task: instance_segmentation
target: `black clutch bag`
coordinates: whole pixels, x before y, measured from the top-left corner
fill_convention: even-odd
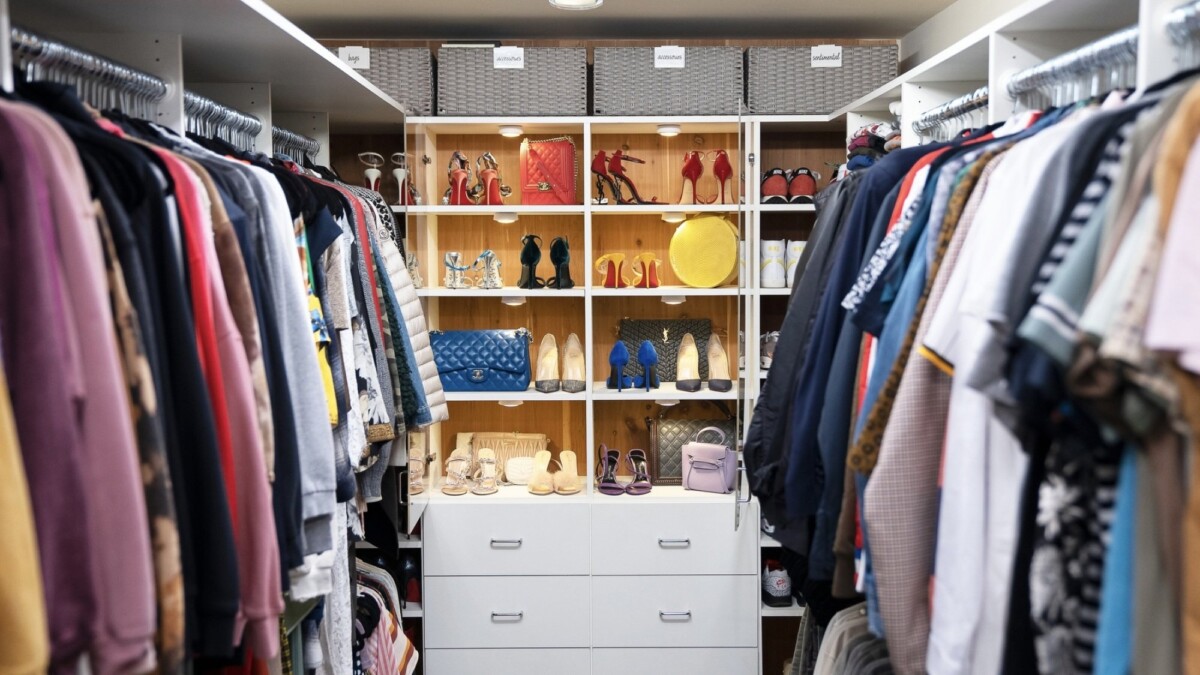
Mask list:
[[[640,373],[637,357],[638,350],[643,341],[649,340],[654,346],[658,356],[658,376],[663,381],[675,381],[679,345],[684,335],[690,333],[696,342],[699,359],[699,374],[701,382],[708,380],[707,348],[708,339],[713,330],[710,319],[627,319],[620,320],[619,339],[625,343],[630,355],[629,363],[624,368],[624,374],[633,377]]]

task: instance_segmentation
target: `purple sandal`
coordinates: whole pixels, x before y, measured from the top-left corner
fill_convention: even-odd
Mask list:
[[[597,487],[600,492],[607,495],[620,495],[626,493],[626,487],[616,480],[616,471],[619,463],[620,451],[607,449],[605,445],[601,444],[599,452],[601,463],[598,472],[600,476]]]
[[[647,469],[648,464],[646,455],[643,449],[631,449],[627,455],[627,459],[633,471],[634,477],[633,481],[625,487],[625,491],[631,495],[643,495],[648,493],[652,490],[652,485],[649,479]]]

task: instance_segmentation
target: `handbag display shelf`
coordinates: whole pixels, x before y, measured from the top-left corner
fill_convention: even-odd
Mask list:
[[[685,444],[693,439],[700,430],[713,426],[726,434],[727,438],[735,438],[737,431],[737,421],[724,401],[714,401],[710,403],[700,403],[704,408],[705,418],[691,418],[683,416],[695,408],[688,404],[663,408],[657,417],[646,417],[645,422],[649,437],[650,480],[656,485],[681,485],[683,470],[682,449]],[[712,413],[720,413],[720,418],[714,417]]]

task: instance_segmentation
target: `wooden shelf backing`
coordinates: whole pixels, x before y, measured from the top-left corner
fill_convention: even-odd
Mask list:
[[[391,133],[349,134],[336,134],[331,136],[330,147],[331,168],[347,183],[354,185],[367,186],[362,172],[369,167],[359,161],[358,154],[365,152],[374,152],[382,155],[386,164],[379,169],[382,173],[379,191],[389,205],[398,203],[399,186],[392,173],[396,166],[391,163],[391,157],[393,153],[404,151],[406,141],[404,132]],[[411,133],[407,137],[408,148],[413,143],[414,137]]]
[[[560,450],[569,449],[576,453],[579,476],[586,476],[588,459],[586,440],[586,403],[582,400],[574,402],[549,401],[545,402],[528,402],[516,407],[505,407],[493,402],[451,402],[451,418],[442,424],[442,447],[438,452],[439,459],[444,463],[456,446],[457,434],[463,432],[500,432],[543,433],[547,435],[553,459],[558,460]]]
[[[633,257],[643,252],[653,252],[661,262],[659,266],[659,283],[665,286],[682,286],[683,282],[671,267],[669,260],[669,247],[671,239],[679,225],[665,222],[657,215],[598,215],[593,217],[592,238],[592,250],[595,257],[610,253],[624,253],[626,258],[621,271],[631,282],[635,274]],[[603,277],[594,270],[594,265],[588,268],[594,286],[602,286]],[[736,217],[729,221],[737,228]],[[736,278],[729,283],[736,285]]]
[[[686,152],[693,150],[704,152],[721,149],[727,150],[733,170],[730,192],[734,195],[742,194],[739,185],[739,171],[741,156],[738,145],[739,138],[735,123],[730,132],[684,133],[674,137],[663,137],[653,133],[594,134],[592,140],[593,155],[601,149],[610,154],[619,149],[632,156],[644,160],[646,164],[624,163],[625,172],[643,199],[648,201],[655,197],[660,203],[675,204],[679,202],[683,184],[682,169]],[[703,160],[704,172],[697,185],[698,196],[706,201],[718,195],[720,187],[713,171],[713,155],[706,155]],[[597,196],[594,177],[587,171],[587,193],[591,199]],[[592,158],[587,157],[583,166],[585,172],[590,168]]]
[[[638,401],[605,401],[596,403],[594,415],[594,441],[597,447],[603,443],[610,449],[618,449],[624,452],[634,448],[644,449],[648,454],[652,448],[650,435],[645,418],[657,418],[665,413],[667,419],[724,419],[725,415],[713,401],[683,401],[677,405],[665,408],[651,401]],[[736,402],[727,402],[726,406],[734,415],[738,413]],[[628,466],[622,465],[619,472],[628,473]]]

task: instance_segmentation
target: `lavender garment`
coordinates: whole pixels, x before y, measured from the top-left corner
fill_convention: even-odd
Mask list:
[[[96,586],[97,614],[90,653],[92,673],[99,675],[140,672],[156,664],[153,640],[156,629],[154,576],[140,467],[110,307],[99,230],[84,171],[75,148],[60,127],[42,113],[26,108],[17,112],[31,125],[36,125],[43,142],[38,148],[44,163],[61,255],[66,305],[80,352],[85,388],[80,417],[82,434],[83,506],[88,512],[92,541],[104,543],[93,548],[89,563]]]
[[[92,558],[87,515],[78,499],[83,492],[81,431],[78,414],[83,387],[80,363],[69,338],[70,325],[65,311],[48,185],[41,179],[47,169],[35,148],[43,142],[14,112],[15,104],[0,101],[0,208],[0,259],[21,263],[0,265],[0,341],[4,342],[3,357],[34,514],[48,618],[52,663],[59,664],[75,660],[90,641],[95,605],[92,577],[81,571],[79,562]]]

